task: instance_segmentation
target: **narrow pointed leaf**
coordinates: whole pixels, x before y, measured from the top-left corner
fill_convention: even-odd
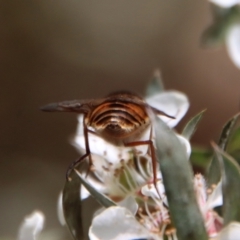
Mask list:
[[[240,127],[238,127],[235,131],[234,129],[234,133],[233,133],[228,145],[227,150],[227,151],[238,163],[240,166],[240,143],[239,145],[240,141]]]
[[[230,137],[234,129],[234,127],[239,118],[240,113],[238,113],[229,120],[224,126],[221,134],[219,140],[218,144],[219,146],[222,150],[226,150]],[[220,181],[221,175],[220,168],[218,160],[216,157],[217,156],[213,156],[212,160],[208,169],[207,176],[207,180],[209,184],[209,185],[214,184],[215,184]]]
[[[186,139],[190,140],[190,139],[195,132],[200,121],[203,115],[206,110],[204,110],[202,111],[195,116],[187,123],[182,132],[182,134]]]
[[[228,142],[229,142],[229,139],[231,135],[235,125],[239,118],[240,114],[239,112],[238,114],[234,115],[225,125],[222,131],[222,133],[218,143],[219,147],[223,150],[226,150]]]
[[[71,233],[75,240],[83,240],[84,238],[82,223],[82,212],[81,207],[80,192],[81,182],[79,178],[76,173],[73,170],[70,175],[71,179],[71,181],[66,181],[65,184],[63,191],[63,210],[65,219],[68,227]]]
[[[81,173],[76,170],[75,171],[77,174],[81,182],[84,186],[90,193],[92,197],[94,197],[102,206],[107,208],[112,206],[116,206],[116,204],[110,199],[101,193],[99,192],[92,186],[86,181],[85,180],[81,175]]]
[[[212,156],[212,151],[208,150],[210,149],[199,148],[193,147],[195,148],[192,148],[190,159],[193,166],[196,167],[203,168],[201,169],[205,170],[207,166],[208,166]]]
[[[215,22],[221,19],[223,19],[227,17],[232,10],[229,8],[224,8],[214,4],[210,4],[210,8],[213,16],[213,18]]]
[[[214,12],[214,23],[203,32],[201,39],[201,44],[208,47],[217,46],[223,43],[225,38],[227,34],[228,29],[239,19],[239,8],[237,7],[228,8],[224,9],[218,8],[215,7]]]
[[[147,87],[146,92],[146,97],[150,97],[156,94],[158,94],[164,90],[163,81],[162,83],[160,72],[159,70],[156,70],[154,73],[153,79],[150,82]]]
[[[220,162],[221,169],[222,173],[223,199],[223,212],[224,224],[225,226],[231,222],[236,221],[240,222],[240,168],[237,162],[230,156],[215,145],[214,144],[214,149]]]
[[[234,133],[233,133],[229,143],[227,147],[227,152],[232,153],[236,152],[234,151],[239,151],[240,149],[240,127],[238,127],[235,131],[234,129]]]
[[[204,31],[201,37],[201,45],[205,47],[215,47],[220,45],[223,44],[225,36],[226,36],[226,32],[228,25],[223,21],[221,21],[213,24]]]
[[[155,119],[156,143],[156,149],[158,161],[159,161],[169,205],[170,213],[173,223],[177,230],[177,235],[179,240],[206,240],[208,239],[201,214],[196,200],[193,185],[193,173],[189,163],[185,149],[176,136],[174,132],[170,129],[159,119]]]

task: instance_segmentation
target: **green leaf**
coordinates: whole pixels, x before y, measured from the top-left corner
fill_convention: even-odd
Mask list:
[[[65,185],[63,191],[63,210],[65,219],[68,227],[72,235],[75,240],[83,240],[84,238],[82,223],[82,212],[81,208],[80,191],[81,183],[79,178],[73,170],[70,174],[70,176],[71,180],[65,182]]]
[[[117,206],[113,201],[101,193],[99,192],[92,186],[86,181],[85,180],[81,175],[81,173],[76,170],[75,171],[77,174],[81,182],[87,190],[88,190],[92,197],[94,197],[100,204],[106,208],[113,206]]]
[[[215,7],[214,8],[214,23],[204,31],[201,38],[201,42],[203,46],[205,46],[210,47],[219,45],[223,43],[225,39],[228,30],[235,22],[240,20],[239,19],[240,15],[238,7],[227,8],[223,10],[223,9]]]
[[[198,148],[194,147],[195,148],[192,148],[190,159],[191,162],[194,167],[199,167],[203,169],[205,169],[209,163],[211,159],[212,155],[212,151],[211,151],[207,149],[202,148]]]
[[[235,125],[239,118],[240,113],[238,113],[229,120],[224,126],[221,134],[219,140],[218,144],[219,146],[222,150],[226,150],[230,137],[234,129]],[[207,172],[207,183],[208,181],[209,185],[215,184],[220,181],[221,175],[220,168],[218,160],[215,155],[213,157]]]
[[[214,20],[215,21],[217,21],[221,19],[225,19],[230,14],[232,10],[231,8],[224,8],[219,6],[215,4],[211,4],[210,6],[211,10]]]
[[[233,133],[231,138],[227,147],[227,151],[230,153],[234,152],[240,149],[240,127],[238,127]]]
[[[218,46],[224,43],[224,41],[226,34],[226,24],[223,22],[219,22],[221,23],[216,23],[211,25],[211,26],[204,30],[201,37],[201,45],[205,46],[206,47],[213,47]]]
[[[240,164],[240,128],[238,125],[238,128],[234,129],[234,131],[232,135],[228,145],[227,148],[227,152],[236,159],[239,164]]]
[[[236,221],[240,222],[240,168],[238,164],[233,158],[218,147],[217,145],[213,144],[217,157],[220,163],[222,174],[223,197],[223,212],[224,224],[225,226],[231,222]]]
[[[179,240],[206,240],[208,239],[203,220],[202,215],[199,209],[196,199],[193,187],[193,173],[189,163],[186,151],[184,147],[175,134],[166,124],[161,121],[161,119],[155,118],[156,143],[156,147],[157,157],[159,162],[167,197],[168,199],[170,213],[173,223],[177,230],[177,235]]]
[[[146,91],[146,97],[150,97],[154,95],[158,94],[164,90],[163,81],[162,83],[160,72],[161,71],[157,70],[154,73],[154,75],[152,79],[148,85]]]
[[[183,135],[186,139],[190,140],[190,139],[196,130],[200,120],[201,120],[201,119],[203,115],[206,110],[204,110],[202,111],[195,116],[187,123],[182,132],[182,137]]]
[[[221,149],[226,150],[227,146],[228,143],[231,135],[238,120],[240,115],[240,113],[239,113],[235,115],[225,124],[225,125],[222,131],[221,137],[220,138],[218,144]]]

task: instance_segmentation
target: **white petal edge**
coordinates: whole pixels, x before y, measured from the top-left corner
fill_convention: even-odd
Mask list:
[[[218,206],[221,206],[223,204],[222,187],[222,182],[221,180],[213,190],[211,194],[208,196],[207,203],[207,209],[212,209]]]
[[[127,209],[134,215],[136,214],[138,209],[138,205],[134,197],[133,196],[129,196],[127,197],[123,200],[119,202],[118,201],[118,205]]]
[[[238,222],[231,222],[231,223],[226,226],[226,227],[222,229],[220,233],[217,237],[218,238],[214,238],[214,240],[239,240],[240,236],[240,223]]]
[[[38,235],[41,231],[43,228],[45,218],[43,214],[39,211],[34,211],[32,214],[26,217],[20,227],[18,236],[18,240],[36,240]]]
[[[168,202],[166,197],[164,185],[163,185],[162,181],[157,181],[157,184],[158,192],[157,191],[153,183],[149,184],[147,184],[141,188],[141,192],[144,196],[151,197],[154,199],[158,200],[163,201],[163,203],[167,206],[168,206]],[[161,199],[158,198],[162,197],[161,198]],[[158,195],[160,194],[160,196]],[[158,193],[159,192],[159,194]]]
[[[107,188],[105,184],[105,183],[101,182],[105,180],[102,176],[98,176],[97,172],[103,171],[102,170],[101,164],[100,166],[95,166],[95,161],[98,162],[97,160],[99,160],[100,162],[101,157],[94,155],[92,155],[92,157],[96,171],[94,173],[94,177],[91,172],[86,178],[86,172],[79,173],[85,180],[99,192],[103,193],[103,194],[107,193]],[[80,199],[83,200],[87,198],[91,195],[87,189],[86,189],[84,185],[81,185]],[[97,179],[95,178],[99,178],[99,182]],[[98,167],[100,169],[97,169],[97,167]]]
[[[151,184],[147,184],[141,188],[141,193],[145,196],[151,197],[154,198],[159,199],[158,191],[160,193],[161,199],[164,197],[165,197],[165,189],[163,184],[162,181],[157,181],[157,183],[158,193],[153,183]]]
[[[89,238],[92,240],[101,240],[99,239],[110,240],[134,239],[145,238],[149,238],[150,236],[149,232],[137,221],[130,211],[125,208],[121,207],[110,207],[97,216],[93,219],[92,224],[89,230]]]
[[[175,119],[172,119],[164,116],[160,116],[160,117],[168,126],[172,128],[176,126],[178,123],[186,113],[189,107],[189,103],[188,99],[186,95],[180,92],[176,91],[165,91],[163,92],[150,97],[146,98],[146,102],[151,106],[159,110],[160,110],[169,115],[175,117]]]
[[[66,223],[63,211],[63,195],[62,191],[61,191],[58,198],[57,205],[57,213],[58,219],[60,223],[62,226],[66,225]]]
[[[130,196],[127,197],[123,200],[117,203],[119,207],[123,207],[127,209],[134,215],[136,214],[138,209],[138,205],[134,197]],[[101,208],[99,209],[94,213],[94,217],[95,217],[100,214],[107,209],[105,208]]]
[[[240,3],[240,1],[238,0],[208,0],[211,2],[219,6],[224,8],[228,8]]]
[[[181,143],[184,147],[186,151],[188,158],[190,157],[191,151],[191,146],[189,141],[184,137],[182,135],[176,134]]]
[[[231,59],[236,66],[236,67],[240,68],[240,24],[234,24],[228,31],[228,33],[226,39],[226,44],[228,53]]]
[[[80,188],[81,192],[80,191],[81,196],[80,194],[81,200],[83,200],[89,197],[90,195],[89,191],[82,185],[81,186],[81,190]]]

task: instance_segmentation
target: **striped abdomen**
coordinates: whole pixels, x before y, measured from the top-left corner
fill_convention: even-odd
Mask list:
[[[95,129],[96,132],[110,137],[119,138],[125,138],[140,131],[148,126],[150,121],[144,106],[133,101],[128,101],[123,98],[109,98],[104,102],[97,106],[94,110],[90,112],[86,119],[86,124],[91,127]]]

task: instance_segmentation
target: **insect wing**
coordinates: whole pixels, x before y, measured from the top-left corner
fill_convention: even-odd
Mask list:
[[[85,113],[89,112],[91,109],[99,105],[106,100],[104,99],[91,99],[87,100],[78,100],[66,101],[55,103],[51,103],[41,108],[42,111],[51,112],[68,112]]]

